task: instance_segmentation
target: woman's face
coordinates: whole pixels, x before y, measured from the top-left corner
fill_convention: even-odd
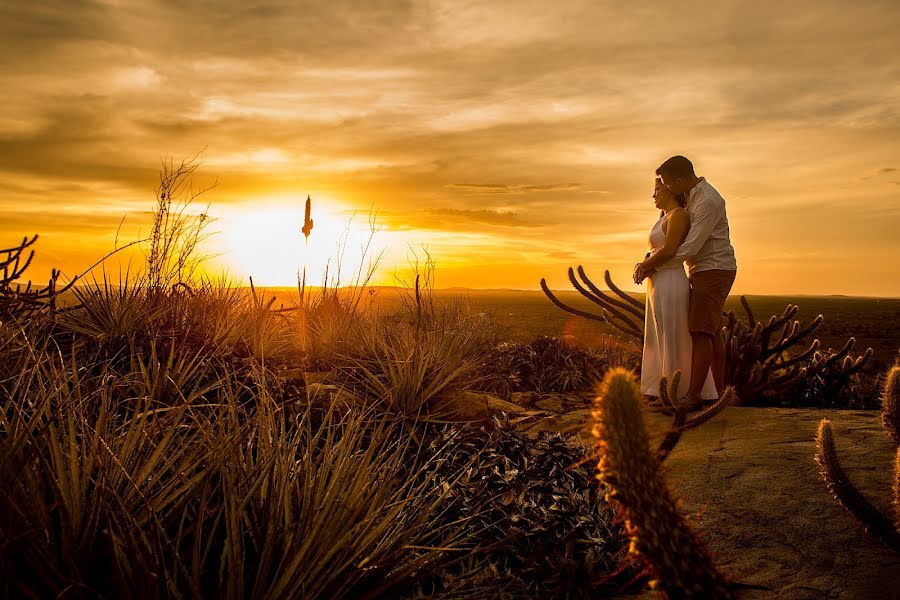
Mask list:
[[[671,198],[671,194],[664,184],[661,179],[657,178],[655,181],[655,186],[653,196],[656,208],[660,209],[662,210],[667,201]]]

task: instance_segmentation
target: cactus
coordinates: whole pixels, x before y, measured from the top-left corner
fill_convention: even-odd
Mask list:
[[[734,598],[733,587],[715,567],[705,546],[678,512],[675,500],[661,472],[661,464],[651,451],[640,408],[641,398],[633,373],[616,367],[608,372],[599,389],[595,404],[593,433],[598,439],[599,460],[597,478],[607,486],[607,499],[615,504],[625,519],[625,528],[631,539],[629,552],[645,563],[654,576],[653,586],[660,588],[669,598]]]
[[[673,403],[671,398],[678,398],[677,390],[680,382],[681,372],[676,370],[667,386],[666,377],[662,377],[660,383],[660,397],[663,404],[669,406],[674,415],[672,424],[657,448],[656,457],[659,462],[663,462],[674,449],[684,431],[697,427],[710,420],[726,407],[735,404],[735,391],[729,386],[716,402],[700,412],[688,418],[684,407]]]
[[[884,427],[896,446],[900,446],[900,366],[894,366],[889,372],[885,382],[882,397],[883,412],[882,413],[882,419]]]
[[[891,369],[886,381],[883,398],[883,425],[897,447],[894,468],[894,476],[892,495],[893,518],[888,517],[875,507],[852,483],[840,464],[835,447],[833,433],[828,419],[822,419],[816,436],[817,450],[815,459],[820,468],[820,472],[829,490],[834,496],[864,527],[874,537],[896,552],[900,553],[900,446],[896,437],[898,420],[897,388],[900,384],[900,366]]]
[[[809,396],[829,400],[837,397],[851,382],[851,378],[869,362],[873,353],[871,348],[855,359],[849,355],[856,341],[851,337],[840,351],[820,351],[820,342],[814,339],[804,350],[796,350],[822,323],[824,318],[820,315],[804,325],[793,319],[799,310],[799,306],[789,304],[781,316],[773,316],[765,323],[757,320],[745,296],[739,298],[747,318],[746,322],[736,317],[732,310],[724,314],[723,334],[726,350],[726,365],[725,384],[734,387],[735,399],[751,402],[762,396],[776,397],[797,394],[802,390]],[[575,308],[563,303],[548,287],[545,278],[540,281],[541,288],[553,304],[571,314],[606,323],[642,345],[645,314],[644,305],[615,286],[607,269],[604,279],[612,294],[602,292],[586,274],[582,266],[577,266],[577,272],[570,267],[568,271],[569,280],[580,294],[601,308],[599,314]]]
[[[34,258],[33,246],[39,237],[35,235],[30,238],[24,237],[20,245],[0,250],[0,299],[0,320],[25,317],[48,308],[53,311],[56,307],[56,300],[59,295],[73,286],[77,277],[61,288],[56,287],[60,272],[53,268],[47,285],[42,287],[33,287],[30,281],[23,286],[16,281],[22,277]],[[27,250],[29,255],[23,256]]]

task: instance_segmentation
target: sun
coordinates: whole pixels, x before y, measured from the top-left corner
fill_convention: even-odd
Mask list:
[[[246,282],[250,276],[256,286],[295,286],[305,264],[307,286],[317,286],[323,283],[327,268],[330,285],[339,272],[342,286],[351,283],[362,262],[361,249],[369,240],[371,233],[368,214],[356,213],[336,200],[312,197],[312,218],[315,224],[307,241],[301,231],[304,222],[305,196],[258,198],[229,207],[217,224],[219,253],[218,259],[229,271]],[[378,232],[372,240],[369,256],[376,256],[384,244],[383,234]],[[340,271],[337,264],[339,256],[341,260]]]

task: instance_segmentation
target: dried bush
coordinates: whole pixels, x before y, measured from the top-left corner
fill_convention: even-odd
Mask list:
[[[493,347],[480,367],[476,388],[509,399],[511,393],[522,391],[549,392],[563,392],[582,391],[590,389],[609,367],[633,362],[635,355],[623,350],[621,346],[612,341],[606,342],[598,348],[582,348],[555,337],[540,336],[526,344],[503,342]]]

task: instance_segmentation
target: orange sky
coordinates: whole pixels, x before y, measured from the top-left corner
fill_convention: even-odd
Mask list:
[[[161,158],[202,153],[201,179],[218,178],[218,186],[205,197],[217,222],[206,250],[217,255],[208,265],[270,285],[291,285],[303,259],[318,274],[351,212],[376,208],[381,229],[375,243],[385,251],[377,283],[392,283],[392,272],[406,267],[411,248],[427,247],[437,263],[437,286],[536,288],[542,276],[555,288],[567,288],[566,267],[579,264],[598,276],[607,267],[623,284],[645,248],[647,233],[657,217],[650,197],[654,169],[671,154],[686,154],[726,199],[739,266],[735,292],[900,296],[900,33],[900,6],[894,1],[709,2],[651,3],[596,2],[294,2],[202,1],[188,3],[99,0],[7,3],[0,7],[0,49],[7,58],[0,72],[5,105],[0,113],[0,235],[7,246],[29,233],[42,234],[31,275],[40,280],[54,265],[73,275],[112,248],[117,226],[125,215],[120,241],[144,234]],[[301,245],[302,201],[311,194],[317,221],[308,249]],[[351,222],[347,256],[355,255],[368,226],[364,213]]]

